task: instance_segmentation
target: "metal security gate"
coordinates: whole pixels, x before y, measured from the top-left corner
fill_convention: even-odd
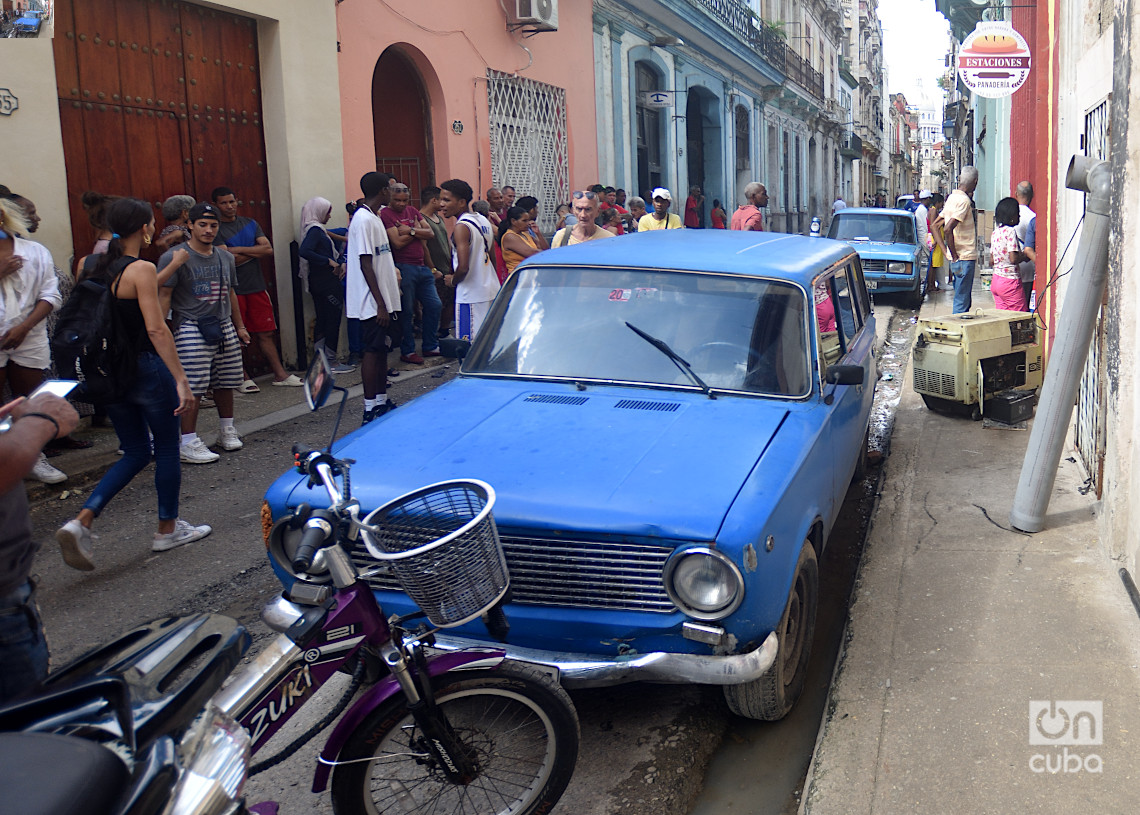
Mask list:
[[[1104,308],[1102,303],[1079,388],[1076,410],[1076,444],[1082,463],[1092,482],[1097,497],[1101,498],[1105,452],[1104,395],[1102,387],[1104,364]],[[1107,160],[1109,145],[1109,116],[1110,98],[1105,100],[1085,114],[1083,141],[1084,153],[1093,159]]]
[[[547,233],[556,225],[556,207],[570,199],[565,89],[491,70],[487,74],[492,174],[492,185],[514,185],[518,196],[533,195],[539,199],[539,226]]]

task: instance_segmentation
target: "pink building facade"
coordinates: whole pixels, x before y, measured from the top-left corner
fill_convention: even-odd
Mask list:
[[[519,194],[539,197],[541,223],[546,229],[553,225],[556,206],[574,189],[596,182],[598,170],[591,3],[565,2],[557,10],[557,30],[534,33],[531,27],[515,25],[508,15],[517,0],[502,5],[494,0],[447,2],[440,0],[354,0],[338,5],[339,67],[346,194],[359,195],[359,177],[371,169],[392,173],[412,188],[413,203],[418,202],[420,188],[457,176],[469,182],[480,198],[490,186],[513,185]]]

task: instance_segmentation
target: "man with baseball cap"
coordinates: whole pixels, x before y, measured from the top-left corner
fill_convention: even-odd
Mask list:
[[[162,312],[172,311],[176,349],[196,400],[193,406],[181,415],[182,439],[180,457],[184,463],[203,464],[217,461],[220,455],[208,449],[196,433],[196,426],[201,398],[208,390],[212,390],[221,425],[219,442],[223,450],[236,451],[244,446],[234,426],[234,390],[242,384],[241,344],[248,345],[251,338],[242,321],[236,293],[236,268],[233,254],[213,246],[220,224],[218,209],[212,203],[200,202],[189,210],[190,240],[165,252],[157,263]]]
[[[684,228],[680,216],[668,212],[672,202],[672,197],[669,190],[660,186],[651,192],[653,211],[641,217],[638,222],[638,232],[647,231]]]

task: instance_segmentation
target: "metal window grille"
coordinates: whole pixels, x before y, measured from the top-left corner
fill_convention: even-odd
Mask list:
[[[569,180],[565,89],[529,79],[489,70],[487,74],[492,174],[492,182],[495,186],[514,185],[519,195],[535,195],[539,201],[539,226],[548,233],[556,224],[556,210],[559,203],[570,199]]]
[[[1105,453],[1105,413],[1104,396],[1101,386],[1104,355],[1104,309],[1101,305],[1079,389],[1076,413],[1076,445],[1083,464],[1099,499],[1102,493],[1103,468]],[[1106,99],[1085,114],[1082,146],[1086,155],[1093,159],[1108,160],[1109,154],[1110,121],[1109,117],[1110,99]]]

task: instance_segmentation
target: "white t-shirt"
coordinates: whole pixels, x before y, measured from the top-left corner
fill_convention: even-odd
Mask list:
[[[917,238],[918,245],[923,252],[928,252],[929,248],[927,244],[928,228],[928,208],[924,205],[920,203],[914,212],[916,218]]]
[[[464,278],[456,287],[455,303],[479,303],[493,300],[501,288],[495,267],[493,252],[493,234],[492,227],[488,219],[478,213],[468,212],[460,216],[457,222],[456,230],[463,224],[470,234],[470,251],[468,271]],[[457,249],[453,254],[453,269],[457,268],[459,260]]]
[[[1035,212],[1028,206],[1023,204],[1019,204],[1019,222],[1015,229],[1015,233],[1023,248],[1029,224],[1032,219],[1036,217]],[[1025,282],[1034,280],[1035,276],[1035,263],[1032,261],[1026,261],[1019,264],[1018,265],[1020,279]]]
[[[363,276],[360,261],[361,255],[370,255],[379,290],[389,313],[400,311],[401,299],[395,264],[391,252],[388,236],[380,218],[366,206],[360,206],[353,215],[348,230],[346,312],[348,317],[364,320],[377,316],[376,303]]]
[[[49,251],[41,244],[14,235],[14,255],[23,259],[23,264],[19,270],[6,278],[0,286],[0,331],[6,331],[19,324],[29,316],[41,300],[50,303],[53,309],[58,309],[62,303],[52,257]],[[48,342],[46,320],[41,320],[29,333],[20,347],[21,350],[46,349]]]
[[[833,201],[832,210],[833,214],[848,207],[847,204],[842,198],[838,198],[834,203]]]

